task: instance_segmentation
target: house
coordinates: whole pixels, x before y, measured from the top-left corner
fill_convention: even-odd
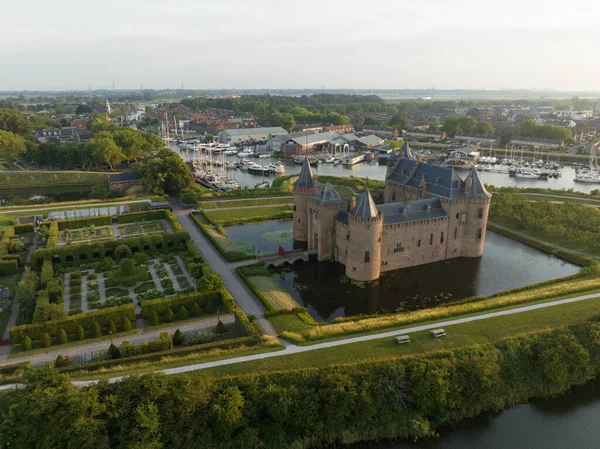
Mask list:
[[[109,178],[109,186],[110,190],[117,190],[115,189],[125,190],[133,186],[139,185],[141,180],[141,174],[134,172],[123,172],[116,174],[111,174]]]

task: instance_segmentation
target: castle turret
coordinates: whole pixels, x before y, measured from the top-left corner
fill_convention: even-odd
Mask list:
[[[486,190],[474,167],[464,181],[464,190],[467,197],[467,206],[462,248],[462,255],[465,257],[480,257],[483,253],[488,216],[491,199],[491,194]]]
[[[376,279],[380,276],[381,268],[381,248],[383,217],[383,213],[377,209],[368,188],[365,192],[358,200],[355,207],[348,216],[348,256],[346,262],[346,275],[352,279],[362,281],[368,281]]]
[[[328,260],[334,255],[335,237],[335,219],[340,211],[346,211],[346,203],[340,196],[331,184],[328,181],[315,196],[310,199],[308,204],[309,212],[308,241],[308,250],[317,250],[317,257],[319,261]]]
[[[293,221],[293,237],[295,241],[302,242],[308,242],[309,215],[308,200],[312,197],[319,191],[319,184],[314,178],[308,158],[305,158],[301,171],[298,178],[293,185],[294,204]]]
[[[392,151],[388,159],[387,164],[386,178],[389,177],[392,173],[399,159],[398,153],[396,151]]]

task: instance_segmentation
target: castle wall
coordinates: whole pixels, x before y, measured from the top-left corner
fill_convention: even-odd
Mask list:
[[[335,225],[335,218],[340,210],[345,210],[346,207],[345,202],[337,205],[320,206],[310,201],[308,205],[309,212],[308,250],[317,250],[317,259],[320,261],[326,261],[334,257],[335,237],[336,232]]]
[[[380,276],[381,268],[382,226],[383,218],[381,215],[376,218],[355,218],[350,214],[348,224],[348,231],[349,237],[347,241],[346,276],[352,279],[362,281],[367,281],[376,279]]]
[[[294,187],[294,200],[293,223],[293,236],[294,240],[302,242],[308,242],[308,228],[309,224],[308,205],[309,199],[313,197],[318,191],[318,187]]]
[[[462,239],[463,257],[480,257],[483,253],[490,202],[489,198],[484,199],[469,199],[468,206],[466,212],[466,220],[463,238]]]

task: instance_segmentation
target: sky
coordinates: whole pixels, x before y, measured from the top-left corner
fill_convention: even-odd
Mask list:
[[[574,2],[551,0],[456,1],[442,0],[301,0],[83,0],[79,2],[60,0],[0,0],[0,90],[47,90],[112,88],[112,82],[119,89],[155,89],[184,87],[190,89],[326,88],[387,89],[423,88],[450,89],[546,89],[580,91],[600,91],[600,58],[597,51],[600,34],[600,2],[593,0]]]

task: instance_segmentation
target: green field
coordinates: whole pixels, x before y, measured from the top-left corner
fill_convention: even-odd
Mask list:
[[[289,310],[295,308],[300,307],[297,303],[286,291],[281,288],[273,277],[269,276],[248,276],[248,281],[252,283],[263,295],[268,302],[272,305],[275,310]]]
[[[0,179],[0,188],[33,187],[76,184],[87,185],[108,184],[108,178],[111,173],[91,172],[63,171],[49,172],[51,171],[37,171],[35,172],[25,171],[23,172],[17,172],[5,173]]]
[[[264,198],[232,200],[214,201],[203,201],[198,203],[198,206],[203,209],[215,209],[220,208],[222,209],[249,206],[255,206],[282,205],[293,203],[293,196],[284,196],[286,197]]]
[[[293,211],[291,207],[287,206],[272,206],[270,207],[255,207],[239,209],[225,209],[206,212],[203,214],[213,223],[225,226],[240,224],[250,222],[274,219],[288,219],[292,217]]]

